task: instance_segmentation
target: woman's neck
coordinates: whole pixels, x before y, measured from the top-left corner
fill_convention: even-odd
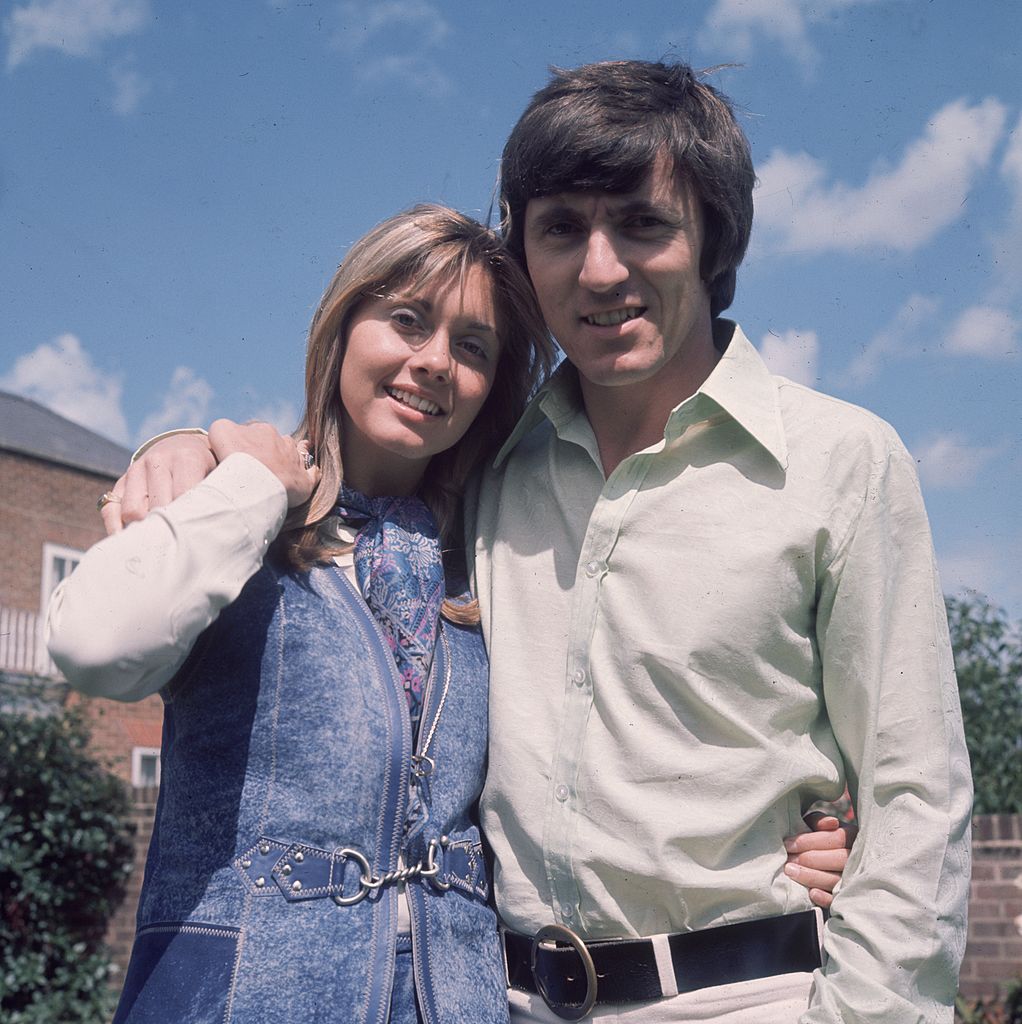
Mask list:
[[[387,460],[360,459],[358,451],[342,455],[343,479],[347,486],[369,497],[395,497],[410,496],[416,493],[423,478],[425,467],[408,460],[402,460],[406,465],[391,466],[383,464]]]

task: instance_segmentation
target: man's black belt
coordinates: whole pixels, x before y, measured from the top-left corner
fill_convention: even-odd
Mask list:
[[[564,1019],[579,1020],[598,1003],[624,1003],[651,1000],[674,994],[671,984],[661,982],[665,956],[658,967],[654,943],[650,938],[584,942],[566,927],[554,925],[542,929],[534,938],[505,930],[504,939],[509,986],[541,995],[552,1011]],[[816,911],[810,910],[794,914],[754,920],[662,937],[668,947],[677,993],[685,993],[716,986],[792,973],[811,972],[822,965]]]

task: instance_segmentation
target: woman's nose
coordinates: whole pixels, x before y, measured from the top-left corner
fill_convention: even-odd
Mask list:
[[[449,340],[445,331],[438,330],[416,351],[414,359],[414,369],[427,375],[430,379],[445,383],[450,378],[451,362]]]

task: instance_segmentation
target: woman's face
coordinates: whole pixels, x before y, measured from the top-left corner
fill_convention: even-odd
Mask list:
[[[396,287],[387,297],[366,299],[356,310],[348,329],[339,382],[343,424],[342,454],[346,483],[368,494],[410,494],[419,484],[430,457],[453,446],[467,431],[490,393],[500,352],[491,282],[486,272],[474,266],[465,277],[464,288],[457,281],[449,285]]]

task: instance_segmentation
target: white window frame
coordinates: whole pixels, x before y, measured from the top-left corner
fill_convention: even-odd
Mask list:
[[[161,774],[161,763],[160,759],[161,747],[133,747],[131,761],[131,781],[133,786],[138,788],[154,784],[159,786]],[[155,757],[155,783],[143,783],[142,778],[142,761],[143,757]]]
[[[69,559],[74,560],[76,567],[84,555],[84,551],[62,545],[46,542],[43,546],[43,556],[40,591],[40,615],[45,617],[50,597],[59,582],[54,565],[56,559]]]

